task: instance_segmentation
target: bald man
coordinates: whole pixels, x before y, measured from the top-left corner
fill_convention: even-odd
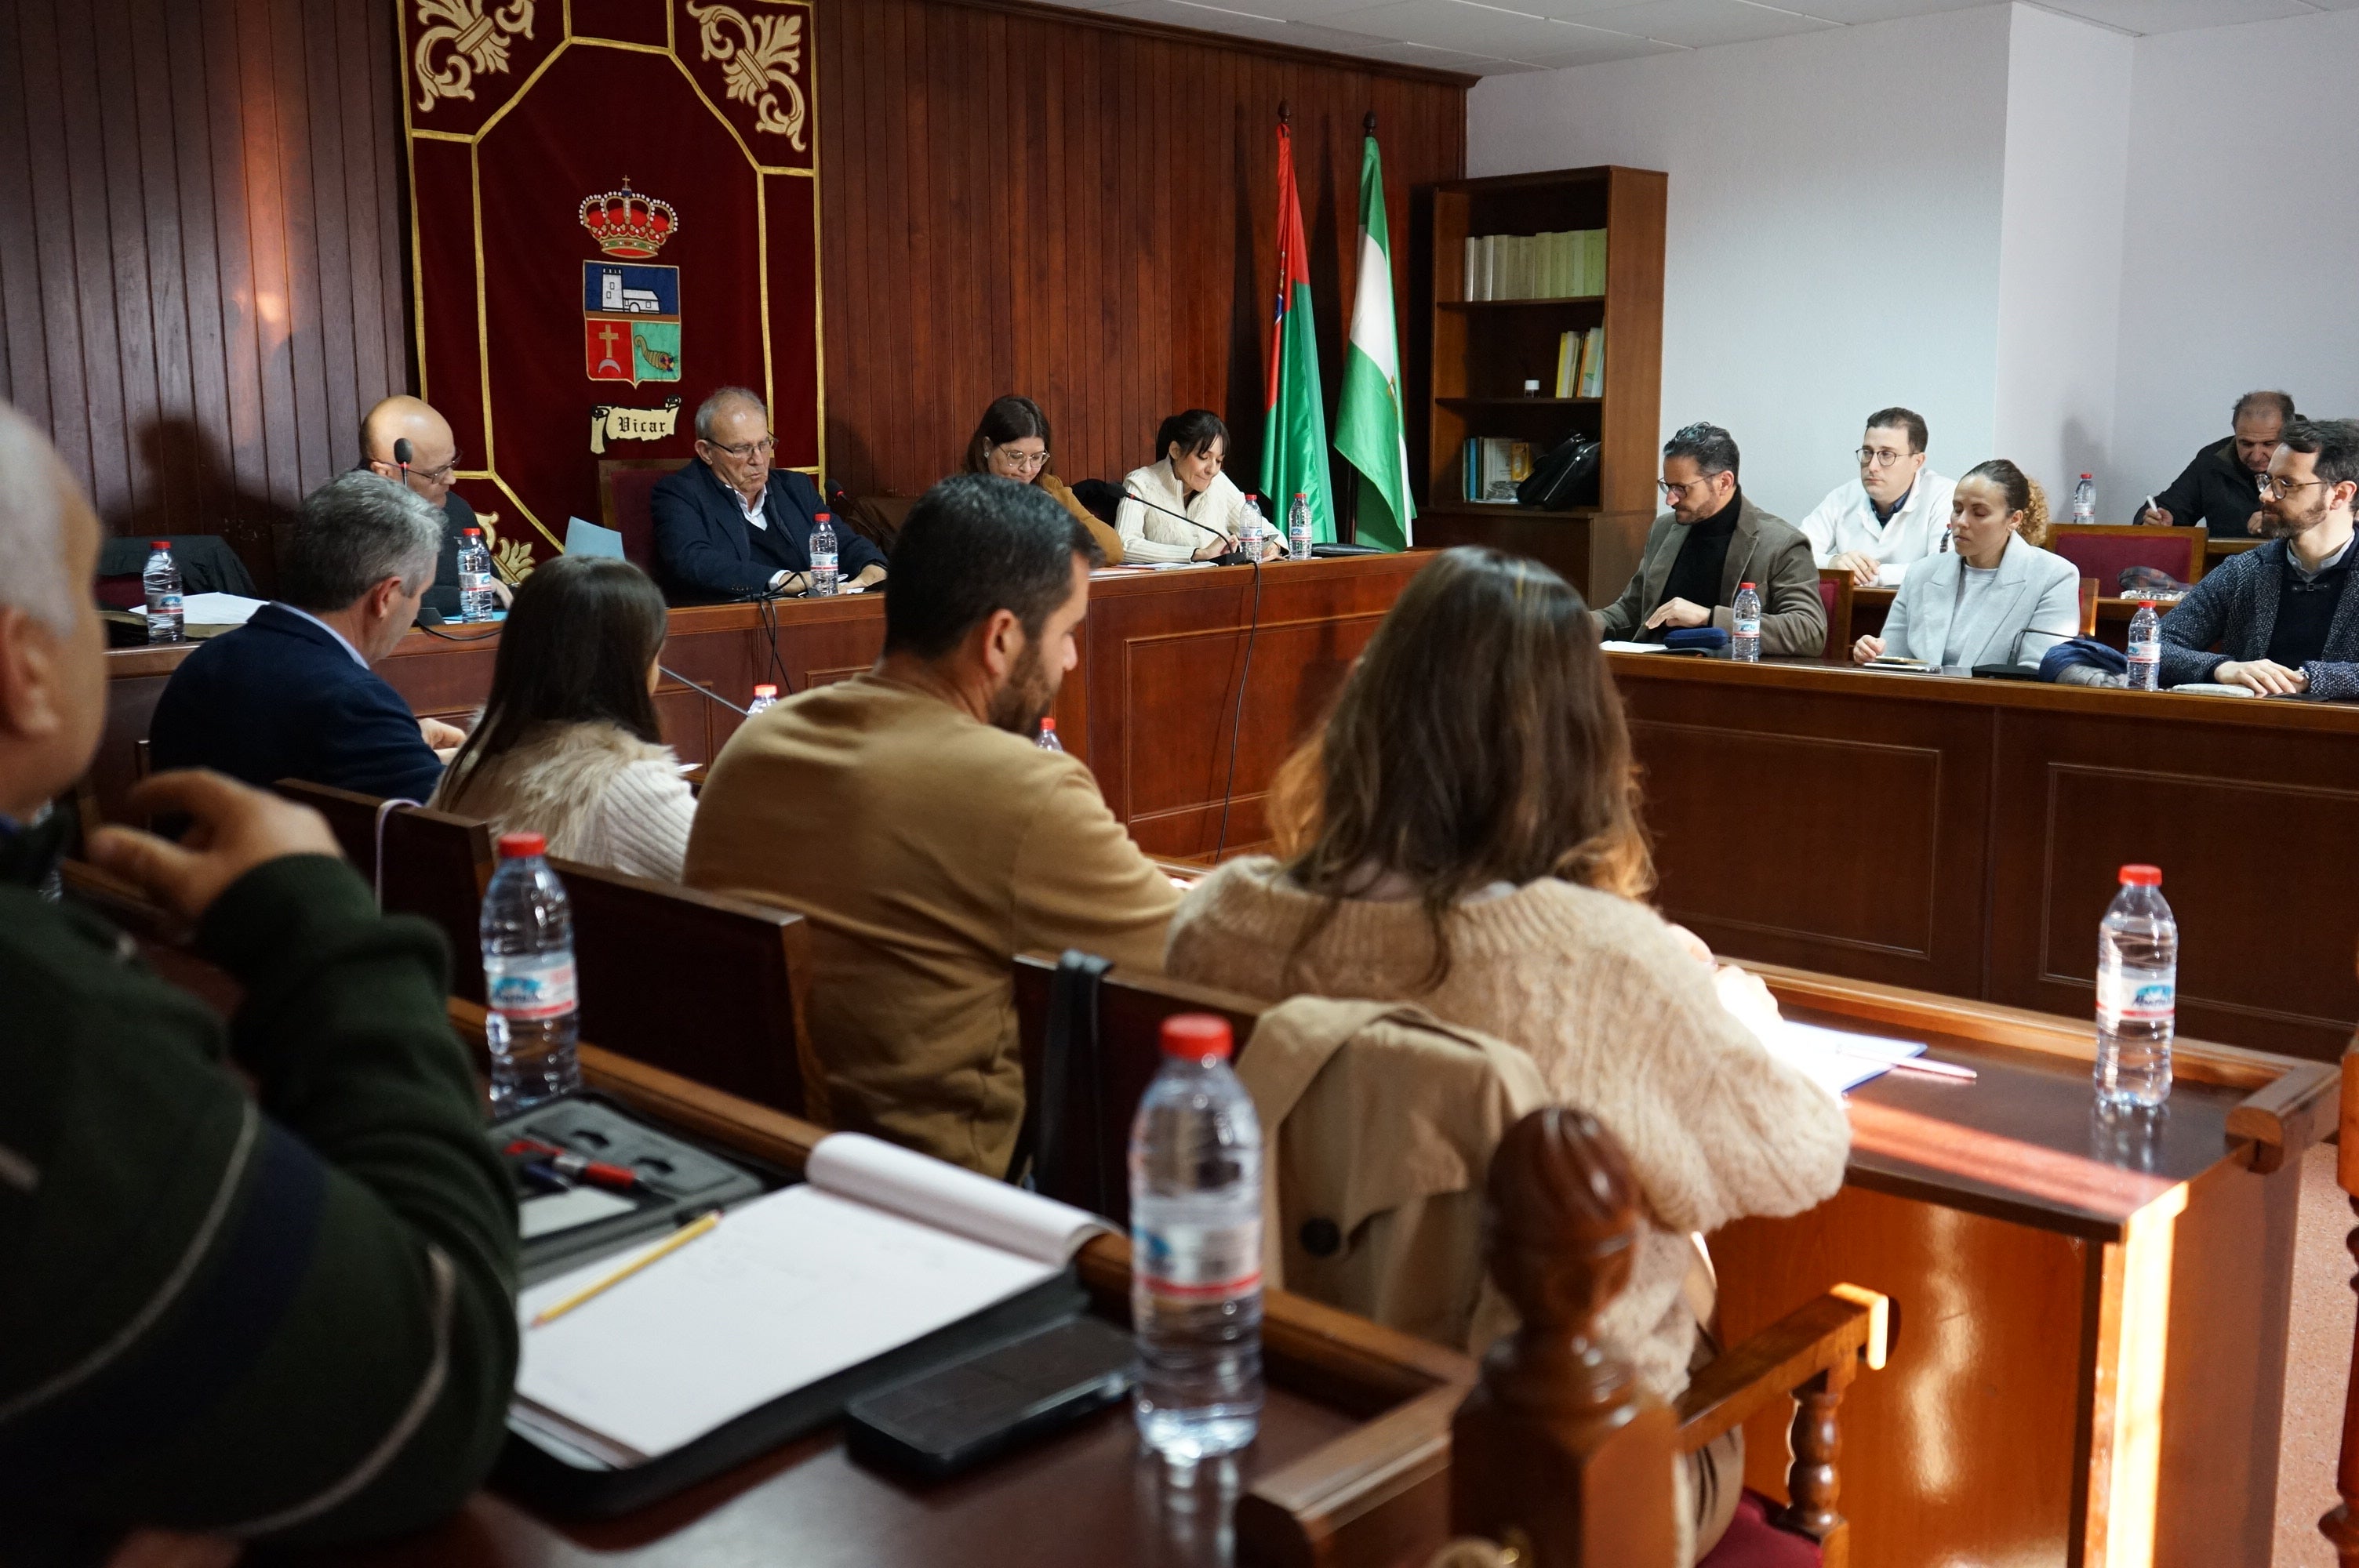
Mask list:
[[[445,524],[434,581],[421,601],[421,611],[431,610],[447,621],[459,619],[461,605],[457,556],[464,529],[481,526],[469,503],[451,487],[461,460],[453,433],[444,416],[419,398],[402,394],[381,400],[364,417],[361,434],[364,468],[408,486],[444,514]],[[495,570],[493,579],[494,592],[503,607],[510,601],[510,589]],[[411,444],[407,468],[397,458],[397,443],[406,439]]]

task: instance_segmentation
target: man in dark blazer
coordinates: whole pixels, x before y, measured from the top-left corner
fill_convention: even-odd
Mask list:
[[[2258,481],[2267,473],[2283,429],[2298,417],[2291,396],[2278,390],[2245,393],[2235,404],[2232,416],[2233,435],[2227,441],[2206,445],[2170,485],[2148,498],[2153,504],[2140,507],[2135,521],[2150,525],[2201,525],[2213,536],[2239,538],[2269,534],[2258,492]]]
[[[1660,642],[1669,630],[1711,626],[1732,631],[1734,600],[1742,583],[1752,582],[1761,603],[1761,652],[1764,656],[1821,656],[1828,623],[1810,540],[1801,532],[1743,497],[1738,481],[1739,449],[1727,430],[1702,422],[1679,429],[1665,445],[1660,488],[1669,507],[1651,526],[1639,566],[1617,600],[1596,612],[1604,638]]]
[[[658,481],[651,494],[656,579],[672,604],[706,603],[804,591],[809,588],[809,540],[822,502],[808,475],[771,468],[776,444],[763,400],[747,388],[723,387],[708,397],[695,414],[697,460]],[[864,587],[885,579],[886,560],[876,546],[834,518],[841,582]]]
[[[459,745],[464,733],[437,720],[417,719],[401,697],[369,666],[390,653],[411,626],[420,597],[431,582],[443,519],[440,512],[411,490],[357,470],[339,476],[309,496],[280,568],[282,598],[256,611],[245,625],[201,643],[178,667],[162,693],[150,726],[151,760],[155,770],[205,766],[262,787],[289,777],[383,797],[426,801],[442,774],[436,749]]]
[[[448,419],[420,399],[404,395],[386,397],[372,407],[362,421],[363,469],[407,486],[440,512],[442,526],[434,578],[422,599],[423,607],[451,622],[460,619],[462,602],[457,558],[465,530],[481,526],[468,501],[451,487],[461,459]],[[505,607],[512,595],[495,568],[491,584],[497,601]],[[401,462],[399,442],[409,442],[408,462]]]

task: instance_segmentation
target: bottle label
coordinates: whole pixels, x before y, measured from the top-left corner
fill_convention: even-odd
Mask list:
[[[486,957],[484,962],[489,1007],[510,1021],[540,1022],[573,1011],[577,1004],[576,968],[571,953]]]
[[[183,614],[183,598],[178,591],[149,595],[149,613],[171,616]]]
[[[1194,1303],[1222,1302],[1252,1294],[1261,1289],[1261,1224],[1257,1219],[1220,1227],[1174,1223],[1156,1228],[1136,1224],[1133,1230],[1135,1279],[1150,1295]]]
[[[1734,621],[1734,635],[1740,637],[1758,637],[1760,631],[1760,622],[1756,619],[1750,620],[1740,619]]]
[[[2133,663],[2159,661],[2159,641],[2133,641],[2127,644],[2127,658]]]
[[[2097,1011],[2100,1026],[2114,1028],[2123,1023],[2152,1023],[2170,1022],[2175,1015],[2175,973],[2125,970],[2108,974],[2101,969],[2096,979]]]

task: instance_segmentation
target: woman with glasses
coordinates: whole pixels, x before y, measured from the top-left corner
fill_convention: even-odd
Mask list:
[[[987,407],[968,446],[962,471],[995,476],[1038,487],[1088,529],[1105,554],[1107,564],[1119,565],[1125,558],[1121,535],[1091,513],[1052,470],[1049,424],[1040,407],[1028,397],[1010,395],[998,397]]]
[[[1904,578],[1880,636],[1863,636],[1854,644],[1853,658],[1861,665],[1879,657],[1904,658],[1946,668],[2012,663],[2038,666],[2048,649],[2075,635],[2079,626],[2079,572],[2071,563],[2043,548],[2050,524],[2044,493],[2038,484],[2008,460],[1993,459],[1971,470],[1954,487],[1949,529],[1952,548],[1923,558]]]
[[[1163,420],[1157,436],[1158,461],[1127,474],[1116,521],[1128,562],[1136,563],[1209,560],[1237,548],[1252,503],[1223,472],[1230,439],[1224,423],[1210,410],[1192,409]]]

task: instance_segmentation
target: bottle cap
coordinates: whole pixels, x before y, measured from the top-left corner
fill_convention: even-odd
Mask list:
[[[1229,1022],[1216,1015],[1197,1013],[1174,1015],[1166,1019],[1161,1025],[1161,1049],[1165,1055],[1198,1060],[1217,1058],[1225,1061],[1232,1055],[1233,1043]]]
[[[481,537],[481,529],[477,527],[468,527],[462,530],[462,535],[469,537]]]
[[[1040,721],[1040,728],[1043,732],[1054,733],[1057,728],[1055,719],[1051,717],[1044,717]]]
[[[169,546],[168,540],[151,540],[151,550],[168,550]]]
[[[2089,472],[2083,472],[2079,477],[2082,480],[2092,480],[2093,476]]]
[[[501,860],[543,856],[546,852],[546,838],[544,834],[538,832],[517,832],[501,835],[497,841],[497,849]]]
[[[753,689],[756,697],[775,697],[777,694],[777,687],[773,684],[756,684]]]
[[[815,514],[815,522],[821,523],[831,522],[832,514],[823,510]]]
[[[2159,886],[2162,880],[2161,871],[2158,867],[2148,864],[2128,864],[2121,867],[2119,872],[2120,882],[2125,885]]]
[[[1740,582],[1740,590],[1745,590],[1754,589],[1756,586],[1753,582],[1747,581]]]

